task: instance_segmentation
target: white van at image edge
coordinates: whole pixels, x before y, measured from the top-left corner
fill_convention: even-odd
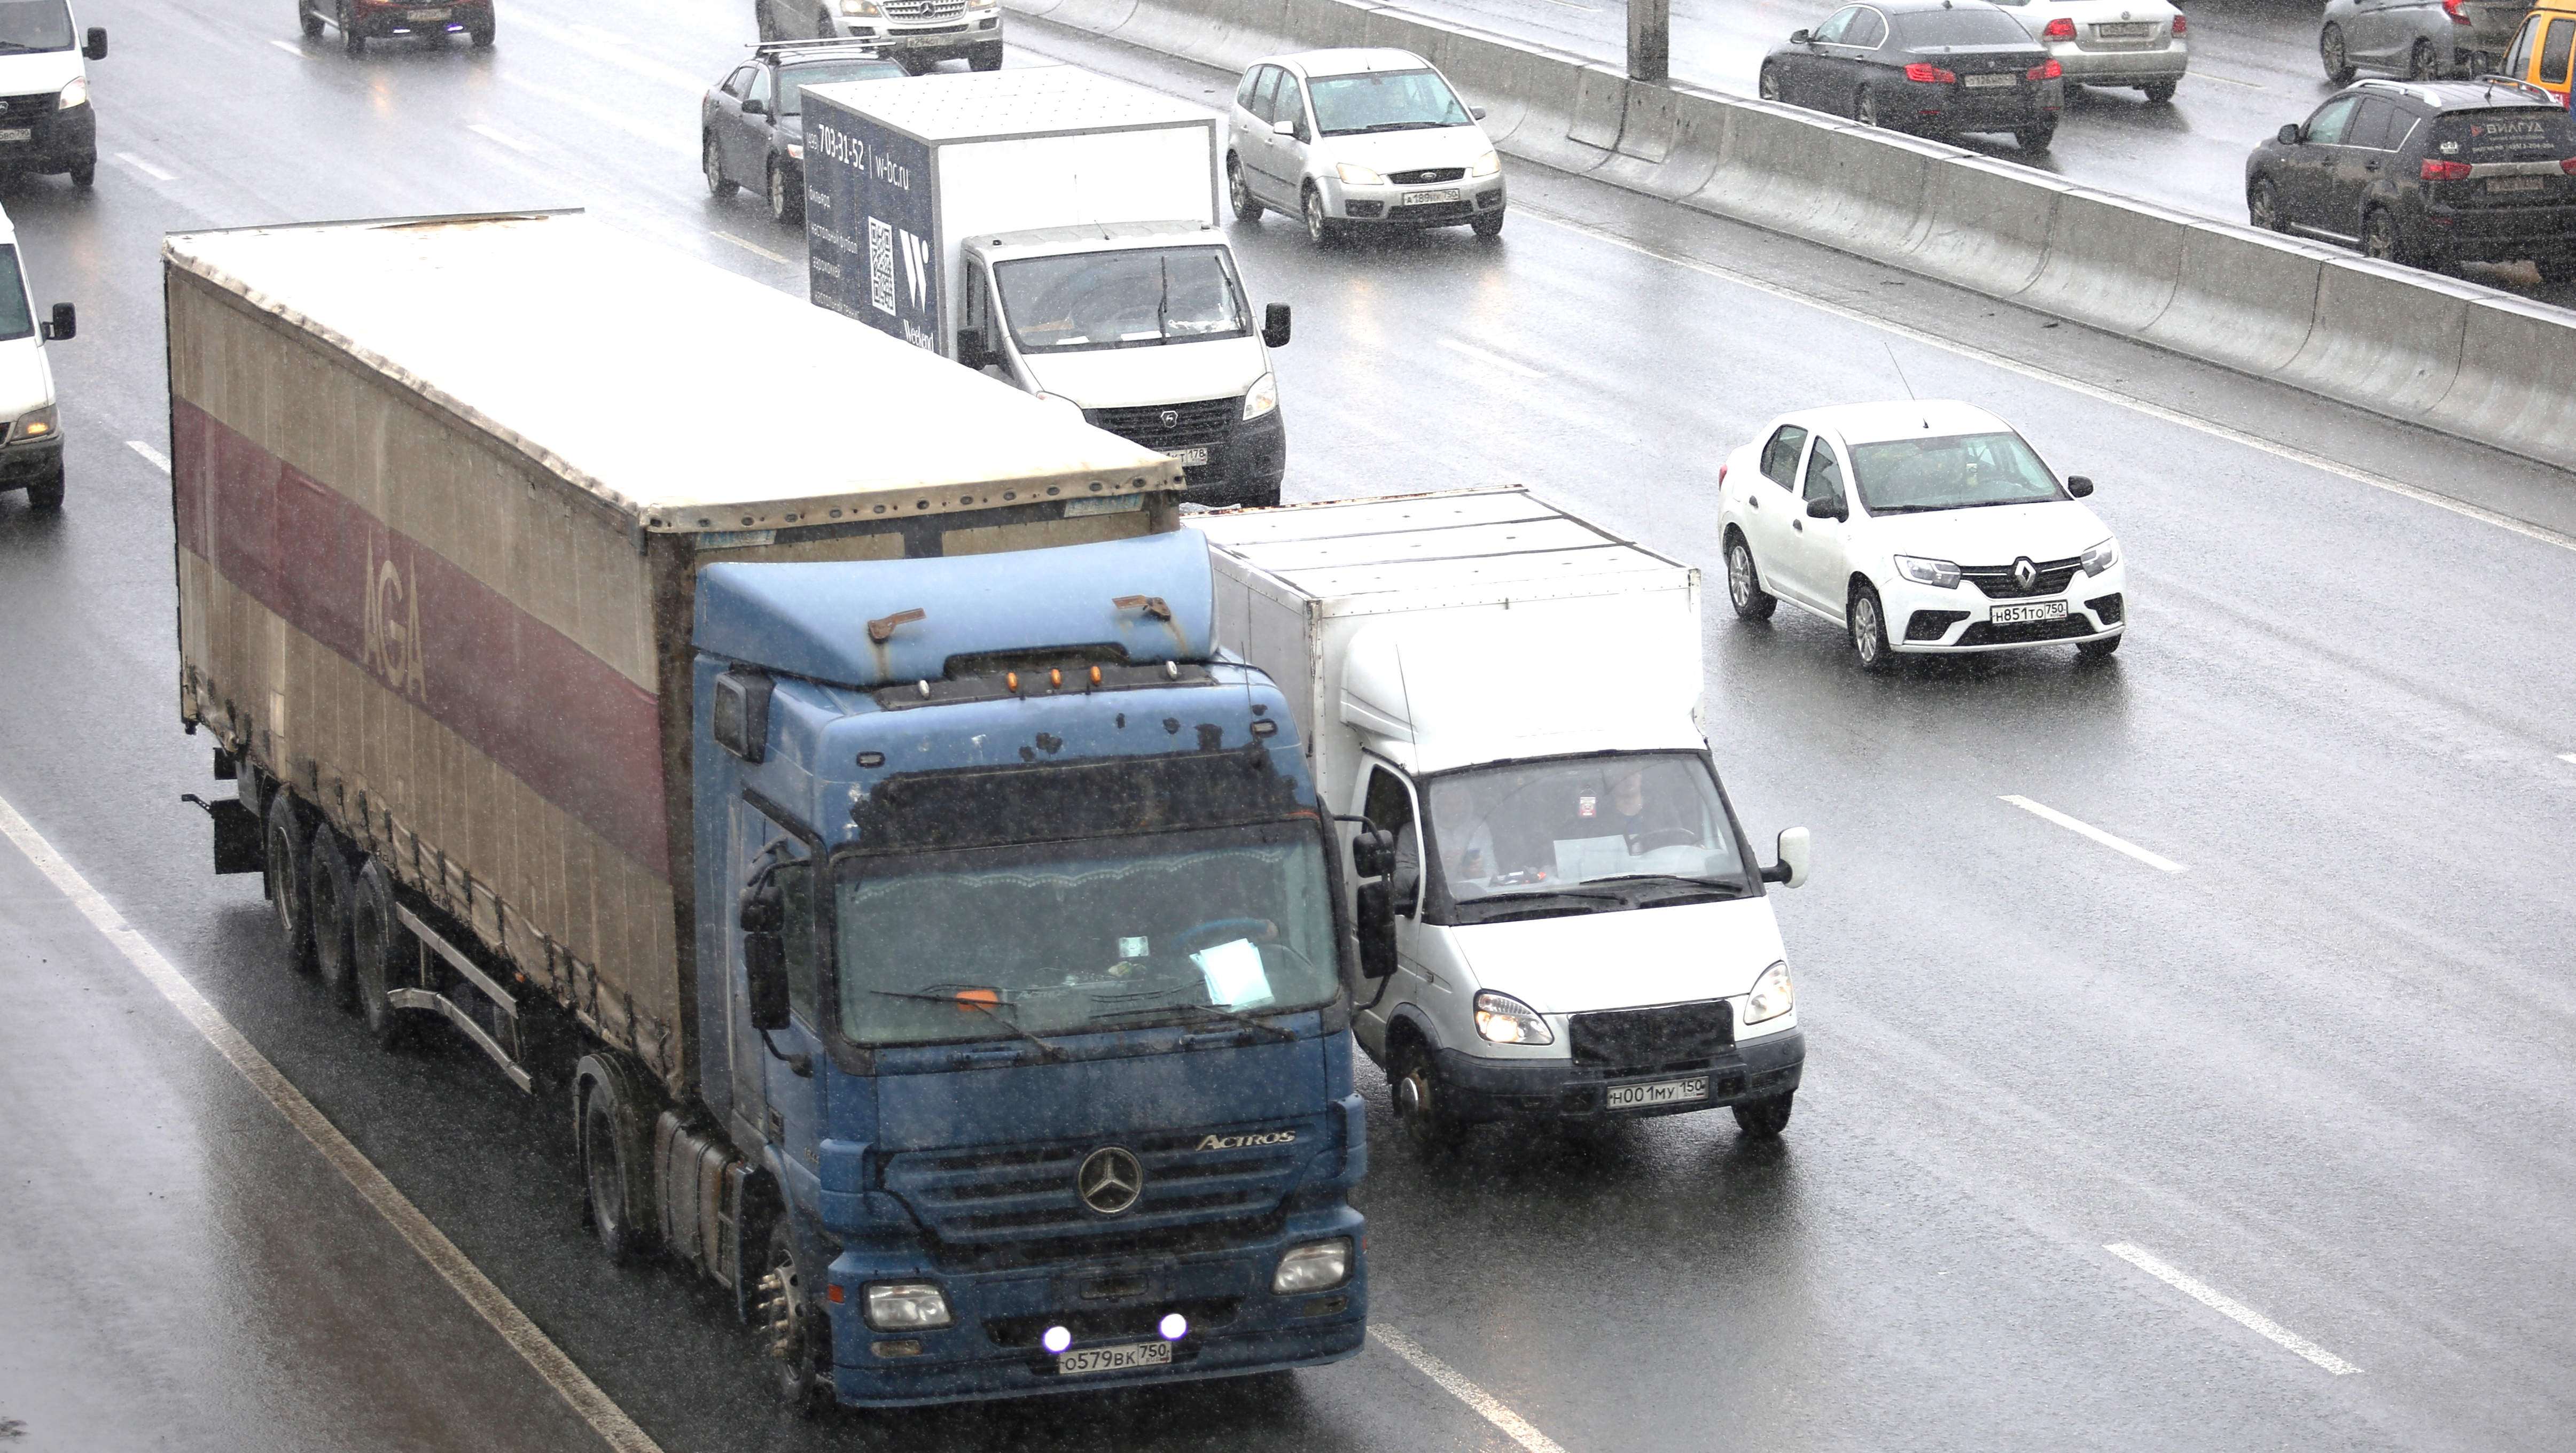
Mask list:
[[[65,479],[57,399],[44,343],[71,339],[77,328],[73,305],[56,303],[45,320],[36,319],[12,223],[0,210],[0,421],[5,421],[6,435],[0,437],[0,491],[24,488],[30,508],[43,511],[58,510],[64,498]]]

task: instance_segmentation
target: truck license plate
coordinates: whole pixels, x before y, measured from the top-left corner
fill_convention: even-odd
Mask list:
[[[0,143],[16,142],[21,143],[31,141],[33,133],[31,128],[0,128]]]
[[[2489,179],[2486,184],[2486,192],[2491,193],[2529,192],[2541,190],[2545,179],[2539,176],[2509,176]]]
[[[1057,1370],[1060,1375],[1075,1375],[1169,1365],[1172,1359],[1171,1343],[1160,1341],[1074,1350],[1057,1355]]]
[[[1208,450],[1204,447],[1165,451],[1167,457],[1187,467],[1202,467],[1208,464]]]
[[[1605,1107],[1612,1110],[1700,1101],[1708,1099],[1709,1081],[1705,1075],[1692,1078],[1644,1084],[1611,1086],[1606,1089]]]
[[[1459,200],[1461,193],[1457,188],[1420,191],[1405,195],[1401,200],[1401,205],[1413,205],[1452,202]]]
[[[2068,604],[2064,599],[2026,604],[2002,605],[1992,607],[1991,620],[1993,624],[2004,624],[2047,621],[2064,619],[2068,613]]]
[[[2010,74],[1972,74],[1964,77],[1964,84],[1970,88],[2000,88],[2011,87],[2017,83],[2018,78]]]

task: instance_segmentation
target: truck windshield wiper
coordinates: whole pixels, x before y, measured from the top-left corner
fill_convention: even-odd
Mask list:
[[[1167,1005],[1136,1006],[1102,1011],[1091,1016],[1094,1021],[1140,1016],[1149,1014],[1180,1013],[1229,1020],[1285,1041],[1294,1041],[1297,1037],[1294,1031],[1250,1017],[1239,1012],[1212,1005],[1183,1002]]]
[[[1015,1036],[1037,1046],[1049,1058],[1055,1060],[1069,1059],[1071,1055],[1060,1046],[1040,1037],[1023,1028],[1001,1010],[998,1004],[941,994],[873,989],[871,993],[883,996],[916,1001],[946,1004],[983,1011]]]

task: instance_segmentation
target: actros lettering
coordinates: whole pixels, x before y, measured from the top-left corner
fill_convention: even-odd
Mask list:
[[[1227,1136],[1207,1135],[1194,1147],[1198,1152],[1251,1148],[1292,1143],[1298,1139],[1299,1132],[1292,1130]]]

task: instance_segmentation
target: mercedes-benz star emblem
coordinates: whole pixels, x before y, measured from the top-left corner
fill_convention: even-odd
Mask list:
[[[2039,575],[2038,567],[2027,557],[2018,558],[2012,568],[2012,578],[2020,591],[2027,593],[2035,589]]]
[[[1082,1162],[1076,1177],[1077,1193],[1086,1206],[1103,1216],[1115,1216],[1132,1208],[1140,1198],[1144,1177],[1141,1163],[1133,1152],[1119,1147],[1106,1147],[1095,1151]]]
[[[1165,409],[1159,414],[1159,422],[1165,428],[1172,428],[1177,426],[1180,420],[1177,410]]]

